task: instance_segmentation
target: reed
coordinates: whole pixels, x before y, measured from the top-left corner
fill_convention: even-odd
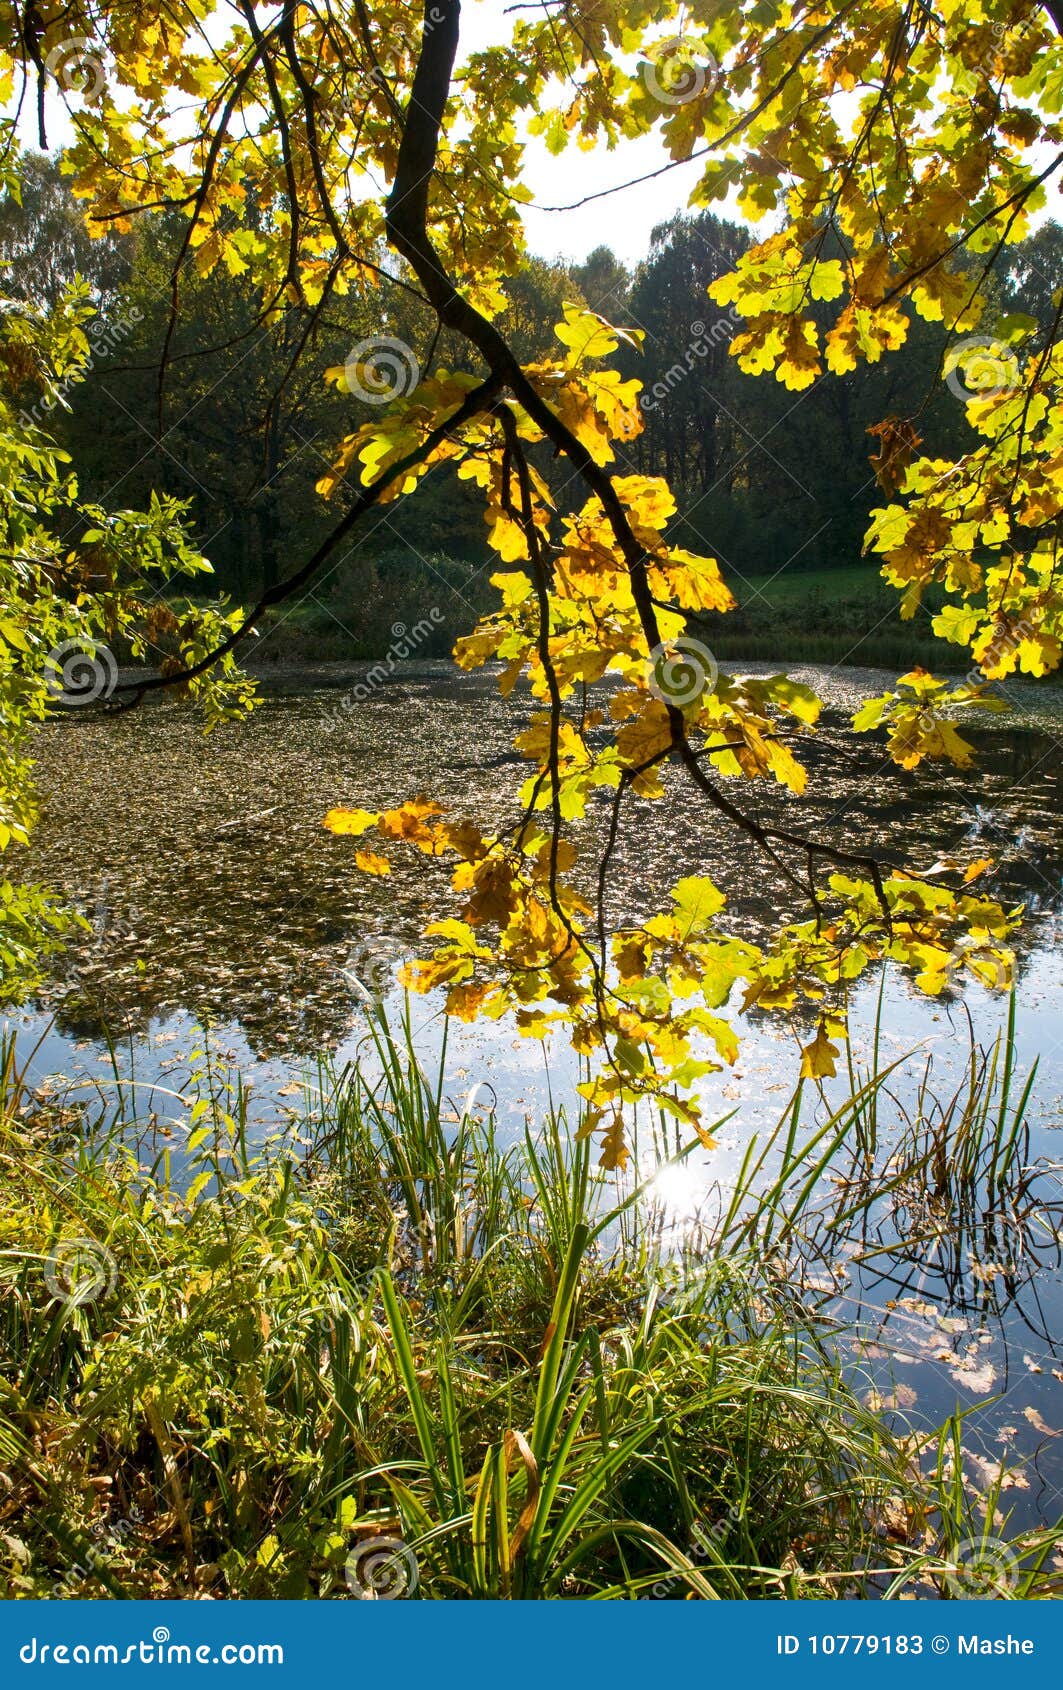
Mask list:
[[[248,1093],[204,1052],[173,1114],[181,1129],[162,1149],[145,1131],[132,1086],[92,1111],[34,1098],[8,1045],[0,1053],[0,1453],[11,1479],[0,1551],[8,1596],[414,1596],[418,1599],[731,1598],[947,1593],[960,1530],[983,1516],[943,1456],[960,1432],[952,1426],[921,1446],[864,1406],[818,1321],[778,1270],[815,1211],[823,1172],[886,1074],[868,1080],[806,1140],[796,1098],[769,1150],[752,1149],[713,1246],[676,1258],[661,1252],[647,1189],[597,1173],[578,1123],[559,1109],[521,1142],[502,1144],[491,1113],[449,1104],[444,1060],[426,1075],[405,1025],[374,1018],[368,1060],[337,1075],[322,1064],[294,1128],[257,1147],[248,1129]],[[1059,1534],[1017,1536],[1007,1548],[1028,1595],[1054,1593],[1049,1553]],[[1007,1128],[992,1156],[995,1179],[1016,1169]]]

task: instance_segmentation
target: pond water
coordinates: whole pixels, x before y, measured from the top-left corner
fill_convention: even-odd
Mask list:
[[[344,1063],[365,1050],[367,1027],[358,981],[387,982],[428,918],[451,911],[445,873],[423,859],[376,880],[355,871],[351,843],[324,832],[320,819],[336,803],[376,808],[424,792],[482,822],[511,816],[518,774],[512,746],[525,706],[500,698],[489,676],[463,677],[445,662],[402,666],[387,686],[369,685],[364,664],[275,679],[251,719],[204,737],[188,711],[167,700],[110,718],[73,712],[39,731],[42,814],[28,873],[67,892],[93,927],[59,960],[39,1002],[10,1020],[35,1083],[107,1096],[136,1076],[138,1117],[180,1142],[175,1094],[205,1027],[213,1049],[252,1083],[252,1119],[263,1134],[297,1109],[301,1075],[322,1050]],[[1063,702],[1057,691],[1015,686],[1006,727],[978,735],[980,773],[931,768],[906,776],[870,737],[856,754],[838,728],[862,699],[885,689],[891,677],[871,671],[793,669],[828,700],[821,733],[808,747],[811,799],[757,790],[759,813],[924,870],[940,857],[996,860],[985,887],[1028,908],[1020,949],[1015,1046],[1018,1072],[1040,1062],[1028,1122],[1005,1192],[973,1179],[965,1193],[964,1231],[947,1250],[927,1243],[948,1171],[905,1185],[859,1235],[836,1241],[833,1272],[820,1274],[827,1310],[859,1326],[878,1398],[910,1417],[940,1417],[991,1397],[969,1436],[970,1460],[994,1473],[1001,1456],[1018,1464],[1001,1497],[1018,1524],[1063,1515],[1063,1135],[1063,964],[1058,943],[1063,893]],[[663,806],[631,801],[616,852],[611,914],[620,919],[651,912],[679,874],[709,872],[752,938],[790,894],[676,782]],[[853,1052],[866,1063],[882,989],[882,1061],[903,1060],[881,1105],[882,1166],[902,1143],[928,1061],[934,1093],[945,1099],[962,1079],[972,1044],[988,1050],[1006,1022],[1006,1005],[980,988],[935,1003],[895,975],[864,981],[853,998]],[[674,1229],[712,1224],[752,1137],[777,1122],[795,1084],[797,1027],[747,1017],[737,1066],[704,1083],[710,1119],[727,1116],[715,1150],[664,1172],[653,1196]],[[572,1087],[575,1069],[562,1046],[543,1047],[494,1024],[448,1034],[449,1072],[456,1101],[482,1081],[494,1088],[501,1127],[514,1133]],[[438,1005],[424,998],[411,1006],[418,1039],[426,1054],[438,1051],[443,1029]],[[828,1209],[854,1174],[848,1163],[828,1169],[819,1185]],[[805,1134],[829,1115],[829,1103],[806,1099]]]

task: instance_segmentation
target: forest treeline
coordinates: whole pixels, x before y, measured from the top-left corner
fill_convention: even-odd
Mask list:
[[[186,223],[178,212],[137,219],[136,231],[92,240],[56,161],[40,154],[26,159],[21,203],[0,204],[0,252],[7,294],[47,307],[80,275],[98,312],[86,331],[93,350],[88,376],[65,394],[68,407],[37,418],[71,455],[85,495],[141,507],[155,488],[188,500],[191,530],[230,597],[246,602],[296,568],[336,519],[316,488],[340,437],[373,414],[373,406],[324,379],[359,346],[384,344],[380,378],[408,391],[421,371],[470,367],[468,346],[434,330],[432,316],[414,294],[367,275],[363,290],[329,300],[306,347],[307,313],[293,308],[262,321],[270,302],[237,271],[198,272],[194,251],[171,282]],[[705,212],[674,217],[654,230],[645,259],[629,270],[604,246],[578,264],[532,257],[508,282],[505,321],[513,349],[524,362],[556,354],[553,330],[567,300],[582,300],[611,321],[643,331],[640,347],[622,345],[612,362],[643,382],[643,432],[619,449],[633,471],[665,475],[677,498],[675,542],[717,557],[736,584],[796,573],[850,567],[859,560],[869,510],[879,501],[871,458],[880,450],[868,428],[888,415],[911,418],[929,449],[955,456],[970,437],[963,403],[941,376],[947,327],[917,320],[902,350],[848,377],[822,380],[803,394],[741,372],[728,350],[740,321],[708,300],[707,286],[732,268],[753,237],[741,226]],[[332,572],[277,618],[267,642],[279,655],[380,655],[398,624],[424,627],[423,653],[441,654],[493,599],[481,499],[453,474],[436,471],[413,499],[375,510]],[[1000,258],[993,285],[998,305],[1044,319],[1063,280],[1063,227],[1050,223]]]

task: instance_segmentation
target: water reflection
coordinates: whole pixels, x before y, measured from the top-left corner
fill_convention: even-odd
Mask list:
[[[292,1058],[339,1046],[357,1006],[350,957],[379,984],[413,951],[423,922],[448,905],[446,870],[429,860],[396,861],[387,880],[370,880],[353,869],[349,842],[326,834],[320,818],[333,803],[380,807],[424,790],[478,820],[503,821],[514,804],[513,736],[525,718],[522,704],[501,700],[488,677],[460,678],[446,665],[426,663],[345,713],[335,711],[335,688],[273,695],[252,719],[203,738],[185,710],[166,702],[111,719],[63,719],[42,728],[39,749],[44,807],[30,872],[74,898],[93,925],[56,967],[44,1003],[70,1038],[101,1037],[105,1025],[135,1032],[180,1009],[205,1022],[238,1023],[256,1056]],[[822,734],[806,748],[812,798],[800,801],[764,782],[746,788],[742,797],[765,820],[783,817],[827,838],[927,870],[936,860],[995,858],[996,868],[979,885],[1044,915],[1060,907],[1060,790],[1063,750],[1045,726],[984,736],[980,776],[933,767],[906,776],[869,740],[858,755],[838,731],[842,710],[881,685],[881,677],[849,675],[827,679],[832,704]],[[786,885],[674,775],[667,811],[631,797],[624,813],[608,913],[617,921],[651,913],[678,874],[710,871],[728,897],[738,926],[755,938],[778,909],[793,906]],[[597,814],[583,828],[586,861],[592,864],[604,816]],[[1036,923],[1018,937],[1021,962],[1044,940]]]
[[[423,664],[346,712],[334,707],[358,670],[273,694],[254,718],[203,739],[186,711],[167,702],[109,720],[73,717],[44,726],[39,747],[44,812],[28,872],[62,889],[84,909],[91,928],[58,964],[26,1033],[45,1036],[35,1071],[93,1072],[98,1094],[138,1076],[138,1116],[179,1148],[182,1127],[167,1118],[199,1025],[214,1026],[226,1057],[252,1077],[265,1123],[304,1105],[292,1066],[323,1049],[356,1060],[365,1035],[364,996],[382,991],[428,919],[447,907],[447,871],[425,858],[374,881],[353,870],[349,842],[324,832],[320,818],[335,803],[380,808],[423,790],[483,822],[511,820],[516,771],[511,743],[525,710],[500,698],[489,678],[460,677],[446,664]],[[834,1318],[856,1323],[877,1402],[937,1419],[999,1391],[1001,1399],[978,1423],[986,1462],[1022,1455],[1041,1473],[1042,1489],[1006,1495],[1022,1517],[1058,1514],[1063,1455],[1043,1450],[1037,1424],[1063,1424],[1063,1279],[1059,1273],[1063,1207],[1057,1132],[1063,1072],[1059,1023],[1063,713],[1053,693],[1020,694],[1015,725],[982,737],[978,774],[931,767],[906,776],[871,738],[857,749],[840,732],[843,717],[889,682],[882,674],[804,672],[830,702],[823,733],[807,748],[812,798],[799,802],[766,783],[742,792],[763,820],[780,819],[923,870],[993,858],[982,887],[1030,912],[1019,939],[1016,1099],[1024,1060],[1040,1055],[1036,1106],[1014,1138],[980,1140],[966,1162],[945,1117],[972,1050],[965,1005],[974,1013],[974,1048],[991,1049],[1002,1007],[980,988],[928,1002],[895,974],[887,977],[878,1061],[889,1064],[918,1043],[923,1053],[891,1075],[874,1144],[851,1122],[794,1240],[792,1273]],[[652,1199],[689,1251],[707,1247],[729,1208],[754,1134],[766,1144],[794,1082],[795,1029],[755,1014],[746,1019],[737,1066],[704,1082],[707,1118],[721,1120],[717,1148],[657,1177]],[[676,779],[666,806],[630,799],[615,856],[610,918],[650,914],[680,874],[710,871],[742,931],[756,939],[790,894]],[[451,1038],[452,1090],[497,1097],[501,1130],[519,1131],[549,1100],[542,1051],[502,1027],[462,1029]],[[853,996],[854,1060],[871,1063],[880,979],[865,978]],[[417,1005],[418,1036],[429,1053],[443,1036],[434,1005]],[[553,1096],[564,1098],[575,1075],[563,1046],[551,1051]],[[112,1078],[98,1048],[105,1029],[130,1035]],[[595,815],[583,829],[590,861],[604,817]],[[824,1088],[820,1125],[846,1082]],[[779,1178],[779,1145],[765,1159],[763,1178]],[[647,1170],[660,1147],[644,1146]]]

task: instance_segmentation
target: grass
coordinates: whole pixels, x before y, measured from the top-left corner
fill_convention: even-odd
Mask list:
[[[815,663],[877,666],[900,671],[918,664],[940,672],[963,670],[963,654],[932,636],[925,612],[912,624],[900,621],[899,595],[884,582],[873,564],[858,564],[851,567],[813,571],[785,571],[773,577],[728,578],[738,607],[724,618],[711,618],[700,631],[718,658],[759,660],[789,664]],[[256,664],[361,660],[381,657],[390,645],[394,610],[354,633],[324,608],[309,605],[287,610],[274,626],[267,618],[262,625],[262,638],[251,655]],[[447,656],[456,634],[468,629],[459,622],[442,629],[418,650],[421,656]]]
[[[960,1424],[919,1439],[866,1408],[814,1315],[793,1291],[786,1252],[811,1201],[816,1160],[867,1112],[884,1076],[864,1084],[800,1147],[800,1097],[781,1123],[785,1154],[761,1201],[748,1175],[710,1244],[673,1259],[661,1252],[651,1203],[593,1169],[588,1142],[560,1111],[518,1145],[500,1146],[491,1120],[447,1106],[444,1061],[431,1077],[420,1070],[406,1030],[374,1022],[371,1061],[307,1088],[299,1127],[257,1151],[248,1143],[246,1094],[203,1057],[176,1110],[181,1151],[135,1152],[146,1140],[132,1102],[93,1117],[35,1098],[4,1051],[0,1153],[0,1455],[11,1479],[0,1546],[8,1596],[415,1597],[419,1599],[766,1598],[952,1594],[975,1545],[985,1545],[990,1594],[1006,1565],[1008,1595],[1053,1594],[1047,1563],[1060,1534],[1045,1529],[1002,1542],[995,1497],[972,1498],[959,1479]]]
[[[944,596],[932,588],[923,607],[911,623],[900,620],[900,595],[885,583],[874,563],[863,562],[842,568],[811,570],[787,569],[773,576],[744,578],[724,572],[738,606],[724,617],[691,618],[691,626],[721,660],[764,661],[789,666],[806,663],[882,668],[899,672],[918,665],[940,674],[964,674],[971,665],[963,650],[932,635],[928,610],[937,610]],[[259,625],[260,639],[244,653],[252,669],[378,660],[395,650],[421,659],[449,657],[455,637],[470,630],[474,616],[456,616],[448,606],[445,617],[429,633],[396,642],[394,628],[406,629],[406,604],[431,601],[433,593],[426,587],[414,595],[402,574],[384,591],[391,578],[386,567],[379,570],[379,592],[360,587],[362,600],[373,603],[372,616],[361,612],[354,620],[342,596],[332,608],[309,601],[266,614]],[[467,600],[469,576],[481,577],[481,560],[471,562],[433,553],[436,576],[459,586]],[[479,609],[490,610],[493,600],[489,591]]]
[[[883,581],[874,563],[860,563],[846,568],[812,571],[785,571],[772,577],[729,580],[738,608],[706,629],[709,642],[719,659],[740,658],[793,664],[804,663],[844,664],[900,670],[920,665],[939,673],[964,671],[964,653],[933,637],[925,611],[910,623],[899,619],[900,595]]]
[[[1029,1112],[1038,1066],[1020,1078],[1015,1065],[1016,1004],[1013,993],[1006,1023],[988,1049],[978,1043],[968,1014],[966,1061],[943,1093],[935,1082],[933,1054],[926,1057],[908,1102],[894,1088],[894,1075],[911,1065],[907,1056],[884,1068],[880,1059],[881,1001],[870,1063],[864,1069],[850,1057],[847,1095],[807,1141],[799,1138],[799,1111],[793,1106],[764,1140],[751,1140],[720,1223],[702,1242],[713,1253],[739,1246],[765,1257],[786,1248],[796,1249],[795,1272],[845,1258],[851,1265],[906,1263],[940,1280],[953,1310],[1001,1315],[1026,1281],[1058,1272],[1063,1258],[1063,1209],[1053,1168],[1032,1155]]]

